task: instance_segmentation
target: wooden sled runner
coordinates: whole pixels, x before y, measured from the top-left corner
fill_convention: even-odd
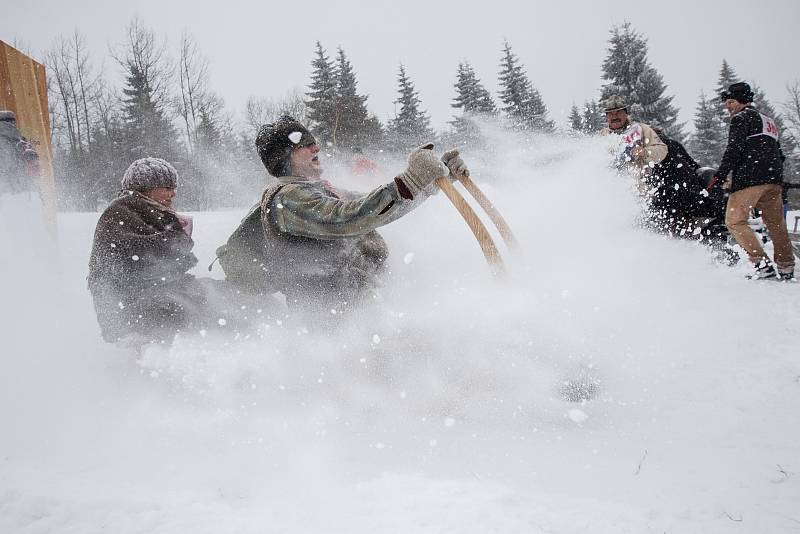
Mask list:
[[[482,221],[464,198],[452,184],[447,177],[442,176],[436,179],[436,184],[444,193],[461,215],[477,240],[494,276],[499,278],[505,274],[505,265],[494,241]],[[497,228],[509,249],[513,250],[517,248],[517,241],[504,218],[472,180],[467,176],[460,175],[455,178],[462,183],[467,190],[475,199],[481,207],[488,215]]]

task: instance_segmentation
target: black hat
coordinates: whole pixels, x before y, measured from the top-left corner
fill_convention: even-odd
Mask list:
[[[738,82],[730,85],[727,90],[723,91],[720,95],[721,100],[733,99],[743,104],[747,104],[753,102],[754,94],[749,84],[745,82]]]
[[[284,114],[275,123],[263,125],[258,132],[255,143],[260,157],[264,165],[270,174],[275,177],[286,176],[290,173],[289,164],[289,159],[292,151],[296,148],[306,147],[318,143],[314,137],[306,127],[290,116]]]

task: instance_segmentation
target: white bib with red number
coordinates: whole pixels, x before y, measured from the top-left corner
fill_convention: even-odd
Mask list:
[[[762,132],[755,134],[749,137],[754,137],[758,135],[766,135],[773,138],[778,141],[779,137],[779,130],[777,125],[775,121],[771,118],[759,112],[762,122]]]

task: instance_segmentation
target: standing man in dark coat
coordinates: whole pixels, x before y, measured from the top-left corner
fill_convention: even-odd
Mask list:
[[[23,138],[16,124],[16,116],[12,111],[0,110],[0,194],[8,193],[12,194],[37,190],[35,181],[39,172],[39,157],[29,142]]]
[[[125,172],[121,182],[123,190],[102,214],[97,225],[90,259],[88,280],[103,338],[111,343],[132,334],[141,342],[171,341],[174,333],[227,323],[224,310],[215,308],[219,300],[209,301],[216,281],[196,278],[188,272],[198,261],[193,253],[192,224],[191,217],[179,215],[171,206],[179,178],[174,167],[163,159],[143,158],[133,162]]]
[[[731,85],[721,96],[731,117],[728,144],[715,178],[724,182],[724,186],[731,191],[726,210],[726,225],[737,242],[746,252],[755,269],[754,278],[793,280],[795,260],[784,217],[782,200],[783,166],[784,157],[780,147],[778,127],[773,119],[761,113],[752,106],[753,92],[747,83],[739,82]],[[777,271],[764,251],[758,238],[747,224],[750,213],[753,208],[761,211],[763,220],[774,245],[774,257]]]

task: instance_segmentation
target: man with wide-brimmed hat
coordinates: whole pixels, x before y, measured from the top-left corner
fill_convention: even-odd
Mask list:
[[[604,102],[604,107],[608,126],[601,132],[606,135],[612,133],[622,136],[622,140],[625,148],[622,161],[626,166],[631,167],[641,174],[648,174],[653,166],[661,162],[667,156],[667,147],[652,128],[647,124],[639,122],[631,122],[625,101],[619,95],[613,95]]]
[[[257,293],[281,292],[286,296],[288,307],[330,316],[337,315],[370,295],[379,286],[388,254],[388,247],[376,229],[405,215],[437,190],[434,182],[436,177],[469,173],[457,150],[448,151],[440,160],[433,152],[433,144],[420,147],[409,155],[407,168],[388,183],[365,194],[343,191],[322,178],[323,170],[319,157],[320,148],[311,132],[302,124],[290,116],[283,116],[276,122],[262,126],[257,135],[255,144],[264,166],[278,180],[264,191],[260,204],[245,219],[218,254],[227,278],[245,291]]]
[[[783,164],[784,157],[779,142],[780,133],[774,119],[760,112],[752,105],[754,94],[748,83],[739,82],[730,85],[720,96],[731,117],[728,143],[715,179],[723,181],[730,192],[726,213],[726,225],[737,242],[746,252],[755,269],[754,279],[768,279],[793,280],[795,260],[785,221],[782,202]],[[774,245],[774,266],[764,251],[760,241],[747,223],[752,209],[759,210]]]

